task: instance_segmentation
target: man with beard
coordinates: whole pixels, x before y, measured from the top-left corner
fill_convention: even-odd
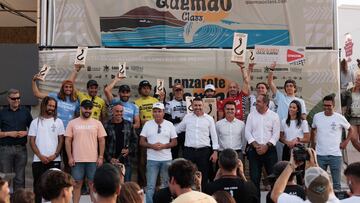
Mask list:
[[[34,157],[32,166],[33,176],[33,186],[35,195],[35,199],[36,203],[41,203],[41,195],[39,190],[38,192],[38,183],[41,176],[45,171],[51,168],[56,168],[60,169],[60,163],[61,159],[60,154],[61,150],[64,140],[63,136],[65,132],[64,128],[63,123],[61,119],[57,118],[57,103],[55,99],[47,96],[42,100],[40,108],[40,116],[32,121],[29,129],[30,145],[34,153]]]
[[[69,160],[69,164],[72,168],[71,173],[76,182],[74,189],[73,203],[79,203],[81,187],[85,176],[86,175],[89,184],[91,200],[94,200],[93,191],[91,187],[96,169],[97,166],[103,165],[106,132],[101,122],[91,117],[93,105],[92,101],[89,100],[85,100],[80,103],[81,109],[81,113],[80,117],[70,121],[65,133],[65,142],[66,150]]]
[[[179,133],[185,131],[185,147],[183,157],[195,163],[199,170],[202,174],[202,181],[201,185],[204,187],[208,180],[209,170],[209,166],[208,161],[211,160],[214,164],[217,161],[219,145],[218,144],[218,137],[216,131],[214,119],[210,116],[204,112],[203,106],[204,106],[202,99],[200,97],[196,97],[192,103],[193,113],[186,114],[182,121],[176,128],[176,132]],[[212,141],[212,150],[210,143],[210,136]]]
[[[124,109],[123,118],[128,121],[132,123],[133,123],[133,127],[136,129],[140,127],[140,123],[139,110],[137,106],[133,103],[128,101],[131,95],[131,91],[129,86],[125,84],[121,85],[118,90],[118,97],[115,98],[112,93],[112,90],[117,83],[123,79],[124,78],[115,77],[113,81],[108,85],[105,87],[104,92],[108,102],[110,106],[114,106],[118,104],[122,105]]]
[[[27,139],[27,129],[30,125],[31,121],[33,120],[29,110],[21,106],[20,105],[20,94],[19,90],[13,89],[9,89],[7,96],[8,106],[3,108],[0,112],[0,130],[1,128],[0,137],[0,172],[7,173],[15,172],[14,185],[14,191],[19,188],[25,188],[25,169],[27,161],[27,151],[26,147]]]
[[[106,107],[105,102],[101,97],[97,96],[98,92],[98,85],[97,81],[93,80],[89,80],[87,83],[87,92],[83,92],[81,91],[75,90],[77,96],[80,103],[85,100],[91,100],[93,104],[92,113],[91,117],[101,121],[105,121],[106,113]],[[74,83],[79,71],[80,71],[83,66],[81,65],[75,65],[75,67],[72,73],[68,79]]]

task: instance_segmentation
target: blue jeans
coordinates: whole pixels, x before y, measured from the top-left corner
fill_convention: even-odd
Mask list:
[[[96,168],[97,170],[96,162],[77,162],[76,161],[75,166],[72,167],[71,174],[75,181],[80,181],[84,180],[85,174],[86,176],[88,181],[92,182],[95,174]]]
[[[341,176],[342,158],[341,156],[330,156],[332,155],[325,156],[317,155],[317,158],[319,166],[324,170],[327,171],[328,166],[330,167],[331,177],[332,175],[333,186],[334,190],[341,190],[341,182],[340,184]]]
[[[160,172],[161,185],[160,188],[164,188],[168,186],[168,168],[171,164],[171,160],[167,161],[161,161],[147,160],[146,169],[147,186],[146,193],[146,203],[153,203],[153,197],[155,190],[156,183],[159,172]]]
[[[18,145],[9,146],[5,145],[7,146],[0,146],[0,172],[7,173],[15,172],[15,176],[13,180],[14,185],[13,186],[13,191],[15,191],[20,188],[25,188],[25,169],[27,161],[27,151],[26,146]]]

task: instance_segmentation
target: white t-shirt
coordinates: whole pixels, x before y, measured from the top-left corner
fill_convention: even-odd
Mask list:
[[[360,201],[360,196],[352,196],[352,197],[345,199],[341,200],[341,203],[359,203]]]
[[[342,135],[342,128],[348,130],[351,126],[344,116],[340,114],[335,112],[330,116],[325,116],[324,112],[320,112],[315,114],[312,125],[312,128],[316,128],[316,151],[317,155],[325,156],[329,155],[336,156],[342,156],[340,146]]]
[[[291,195],[286,193],[282,193],[279,197],[277,203],[312,203],[308,200],[304,200],[299,197],[295,195]],[[328,201],[325,203],[340,203],[340,201],[334,196],[336,195],[330,195]]]
[[[292,97],[288,96],[281,92],[282,91],[277,90],[275,96],[275,102],[277,105],[277,112],[281,120],[285,118],[287,118],[289,106],[290,104],[293,100],[297,100],[300,102],[301,106],[302,114],[307,114],[305,103],[303,99],[294,96]]]
[[[36,137],[35,139],[35,143],[41,154],[45,156],[50,156],[54,154],[55,154],[57,146],[58,146],[58,136],[61,136],[65,134],[64,126],[62,120],[58,118],[55,121],[54,118],[45,119],[41,119],[37,118],[32,121],[30,126],[28,135]],[[41,160],[34,154],[33,162],[40,162]],[[61,159],[60,155],[53,161],[61,161]]]
[[[297,137],[302,138],[304,137],[304,133],[309,133],[309,128],[308,123],[306,120],[302,120],[302,122],[300,126],[298,128],[297,124],[297,120],[290,120],[290,125],[289,127],[286,123],[286,119],[283,119],[281,123],[281,127],[280,131],[283,132],[284,132],[285,138],[288,141],[290,141]]]
[[[153,120],[151,120],[146,122],[141,132],[140,136],[146,137],[149,144],[161,143],[164,144],[170,143],[170,139],[176,138],[177,136],[174,125],[170,122],[166,120],[165,120],[160,124],[161,128],[160,129],[161,133],[158,133],[158,124]],[[159,150],[155,150],[148,148],[147,151],[147,159],[149,160],[160,161],[167,161],[172,160],[171,148]]]

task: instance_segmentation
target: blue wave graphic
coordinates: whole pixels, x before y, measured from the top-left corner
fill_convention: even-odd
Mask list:
[[[247,46],[249,47],[257,45],[281,45],[285,46],[290,45],[289,31],[287,29],[259,30],[232,30],[221,27],[217,25],[207,25],[200,28],[193,36],[193,42],[189,43],[185,43],[183,35],[184,31],[184,27],[174,27],[166,25],[157,25],[157,26],[142,28],[138,28],[131,30],[121,31],[108,33],[104,32],[101,33],[102,46],[115,47],[115,46],[124,47],[201,47],[205,48],[208,47],[231,48],[233,41],[233,32],[248,33],[248,39]]]

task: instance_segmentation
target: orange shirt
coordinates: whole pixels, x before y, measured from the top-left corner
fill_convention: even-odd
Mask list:
[[[73,138],[72,143],[72,154],[75,162],[96,162],[98,157],[98,138],[106,136],[106,132],[101,122],[93,118],[84,119],[80,117],[70,121],[66,129],[65,136]]]

